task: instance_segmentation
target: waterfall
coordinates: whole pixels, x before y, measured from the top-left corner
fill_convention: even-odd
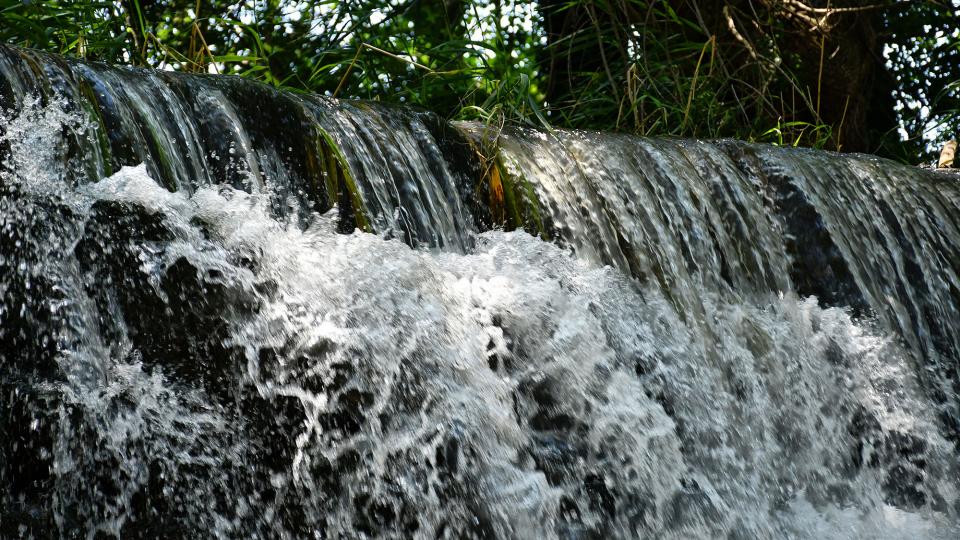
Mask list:
[[[960,186],[954,179],[875,158],[725,141],[656,140],[622,135],[445,122],[428,112],[284,92],[242,79],[112,67],[0,46],[0,537],[435,538],[956,538],[960,533]]]
[[[959,432],[957,400],[960,351],[960,217],[960,185],[952,178],[870,157],[776,148],[729,141],[716,142],[639,140],[628,136],[581,133],[521,133],[503,135],[501,165],[512,177],[532,182],[535,202],[545,210],[552,234],[563,239],[581,258],[614,266],[657,287],[667,297],[676,298],[679,309],[699,315],[698,297],[705,288],[733,299],[786,291],[817,298],[821,306],[848,307],[854,315],[878,318],[896,333],[920,359],[931,391],[947,403],[942,418],[955,439]]]

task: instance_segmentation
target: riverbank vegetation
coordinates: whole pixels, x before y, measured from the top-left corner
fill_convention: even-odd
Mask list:
[[[930,160],[935,147],[960,127],[960,0],[540,0],[534,3],[515,0],[120,0],[22,1],[0,0],[0,39],[8,43],[100,61],[193,72],[235,74],[293,90],[417,105],[451,118],[618,131],[657,136],[724,137],[877,154],[913,163]]]

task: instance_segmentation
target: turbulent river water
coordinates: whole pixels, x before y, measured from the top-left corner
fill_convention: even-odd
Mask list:
[[[448,124],[424,113],[282,93],[238,79],[176,75],[79,63],[27,51],[0,48],[0,157],[0,537],[287,538],[957,538],[960,533],[960,465],[957,381],[960,350],[960,187],[954,180],[872,158],[763,147],[734,142],[664,141],[595,133],[508,129],[491,141],[485,126]]]

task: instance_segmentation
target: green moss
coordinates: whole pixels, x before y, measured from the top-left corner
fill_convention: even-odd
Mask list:
[[[327,196],[331,202],[340,200],[341,204],[348,202],[352,207],[356,227],[366,232],[372,232],[372,228],[368,219],[364,203],[346,158],[342,151],[329,133],[319,126],[314,126],[317,131],[316,146],[316,151],[312,153],[315,157],[312,165],[323,175]]]
[[[505,216],[509,219],[503,224],[507,230],[518,229],[523,229],[531,234],[538,235],[549,241],[549,234],[545,227],[540,211],[540,203],[534,186],[523,175],[511,173],[509,169],[503,162],[502,157],[498,155],[493,166],[499,176],[503,191],[503,197],[506,209]]]
[[[42,89],[43,95],[47,97],[52,96],[54,92],[50,81],[39,62],[33,53],[17,49],[16,52],[22,58],[33,74],[36,82]]]
[[[485,132],[478,132],[468,127],[458,126],[472,146],[477,159],[481,162],[481,174],[474,191],[475,204],[486,205],[486,209],[480,208],[481,212],[489,217],[489,227],[498,227],[508,231],[521,229],[550,241],[551,236],[541,213],[541,205],[534,185],[523,175],[515,172],[506,164],[497,144],[496,137],[488,137]]]
[[[183,187],[178,184],[180,180],[177,174],[170,155],[164,145],[164,141],[169,139],[164,134],[158,133],[155,125],[146,118],[142,117],[137,121],[145,130],[145,136],[151,156],[155,161],[155,165],[159,171],[165,187],[171,191],[175,191]]]
[[[107,131],[105,124],[99,105],[92,88],[86,80],[81,79],[78,84],[80,94],[83,98],[82,105],[89,117],[96,122],[95,136],[100,150],[100,155],[104,170],[104,173],[107,177],[113,173],[111,155],[111,150],[109,142],[106,135]]]

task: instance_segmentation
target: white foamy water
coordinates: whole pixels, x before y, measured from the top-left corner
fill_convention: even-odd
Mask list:
[[[249,537],[581,538],[650,536],[664,538],[957,538],[958,463],[954,449],[939,433],[935,408],[918,384],[914,357],[875,323],[791,294],[754,295],[748,302],[696,288],[683,292],[703,305],[702,313],[682,316],[658,286],[647,285],[522,232],[483,232],[465,254],[417,249],[370,233],[337,234],[335,213],[309,216],[306,227],[271,215],[269,195],[219,186],[200,187],[191,195],[162,189],[141,167],[124,169],[100,182],[74,187],[52,183],[47,174],[6,174],[2,209],[5,225],[21,233],[23,272],[2,280],[6,288],[25,275],[52,282],[48,289],[32,287],[60,315],[31,323],[57,334],[54,358],[60,373],[36,383],[47,398],[43,425],[53,444],[36,441],[36,452],[50,452],[49,494],[59,530],[126,535]],[[56,152],[33,165],[38,172],[55,168]],[[6,368],[29,371],[11,355]]]
[[[892,340],[854,322],[840,309],[820,309],[815,300],[773,296],[763,305],[733,305],[706,299],[706,319],[685,325],[656,290],[645,290],[613,270],[580,263],[563,250],[522,233],[484,233],[468,255],[421,251],[368,234],[335,235],[333,218],[319,215],[306,231],[270,218],[263,198],[227,188],[202,188],[190,198],[161,189],[137,167],[81,190],[96,200],[116,200],[162,214],[175,237],[161,249],[144,252],[142,271],[158,276],[183,257],[203,274],[258,299],[258,313],[230,320],[230,343],[243,349],[246,362],[234,383],[253,385],[263,399],[293,398],[301,415],[286,434],[296,449],[271,481],[294,492],[308,523],[326,523],[328,535],[350,534],[367,525],[372,533],[429,537],[487,531],[498,537],[549,537],[583,533],[619,536],[712,537],[728,533],[754,537],[952,537],[956,465],[911,374],[910,357]],[[327,467],[347,459],[359,462],[351,468]],[[176,426],[155,425],[167,437]],[[853,428],[857,414],[869,427]],[[338,411],[350,420],[331,421]],[[243,254],[253,263],[234,263]]]

